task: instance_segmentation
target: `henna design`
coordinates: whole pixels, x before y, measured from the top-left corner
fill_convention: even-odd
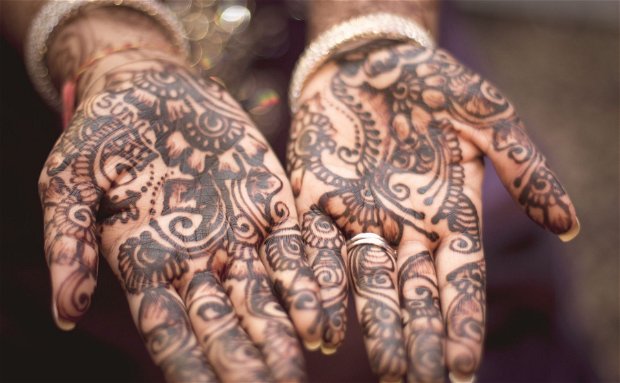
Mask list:
[[[265,331],[266,341],[262,348],[269,361],[269,364],[276,375],[276,380],[305,380],[305,365],[303,357],[300,350],[296,347],[295,342],[296,336],[293,328],[277,321],[270,320],[267,324]]]
[[[271,375],[262,362],[262,357],[259,351],[249,340],[248,336],[239,326],[233,308],[228,301],[225,290],[211,273],[203,272],[195,274],[188,287],[186,300],[189,312],[198,316],[202,322],[196,325],[196,330],[199,334],[199,340],[204,344],[206,356],[218,373],[220,380],[250,381],[258,379],[260,381],[271,381]],[[201,327],[206,327],[206,331],[199,331]],[[235,368],[235,366],[243,366],[243,368]]]
[[[311,288],[312,272],[304,262],[299,227],[292,224],[284,182],[284,176],[267,144],[244,113],[220,85],[198,79],[186,69],[163,61],[151,60],[137,65],[128,65],[104,74],[105,90],[82,102],[69,128],[52,151],[42,175],[40,192],[46,212],[46,251],[50,263],[70,267],[71,272],[58,289],[58,314],[63,319],[74,320],[80,317],[89,305],[96,278],[97,242],[107,243],[105,255],[118,274],[130,300],[138,305],[137,324],[154,359],[170,380],[213,381],[212,367],[218,375],[248,381],[268,381],[272,379],[269,369],[282,368],[278,373],[289,377],[304,378],[303,361],[292,326],[272,294],[276,293],[290,309],[303,311],[314,323],[307,331],[315,331],[321,323],[319,299]],[[269,340],[256,349],[238,323],[229,320],[237,313],[223,297],[245,287],[244,304],[250,321],[259,318],[267,324],[256,337]],[[274,270],[272,278],[262,277],[259,288],[264,296],[253,292],[258,251],[262,244],[266,250],[266,265]],[[200,278],[192,285],[193,277],[208,272],[222,278],[229,277],[238,282],[224,292],[217,281]],[[173,289],[186,291],[186,300],[197,304],[195,314],[188,318],[184,306],[174,294]],[[227,272],[226,266],[237,261],[244,269],[235,273]],[[199,337],[193,329],[207,326],[210,332]],[[244,367],[244,373],[230,370]],[[203,296],[206,288],[212,295]]]
[[[59,304],[58,315],[63,318],[71,320],[75,320],[79,318],[86,312],[90,305],[91,301],[91,293],[95,286],[97,273],[96,266],[93,268],[81,265],[78,265],[63,282],[58,289],[56,300]],[[59,301],[59,297],[66,297],[70,297],[70,300]]]
[[[532,173],[528,183],[524,186],[519,198],[519,202],[525,206],[526,212],[531,218],[543,226],[548,228],[553,232],[557,234],[566,232],[572,225],[571,217],[562,214],[570,209],[566,201],[566,192],[558,181],[554,174],[546,166],[539,166]]]
[[[449,305],[446,311],[446,322],[450,329],[453,337],[449,340],[458,344],[458,353],[455,359],[454,364],[458,370],[465,374],[473,374],[478,365],[477,354],[472,348],[481,345],[484,337],[485,309],[486,305],[485,294],[485,269],[484,260],[465,264],[447,275],[447,280],[456,291],[457,295]]]
[[[303,239],[306,244],[314,248],[325,249],[341,249],[344,244],[344,239],[339,231],[333,225],[327,217],[319,211],[318,206],[313,205],[308,212],[305,213],[303,217]]]
[[[468,258],[480,255],[482,251],[479,205],[484,153],[493,161],[503,182],[528,215],[536,222],[557,234],[565,233],[577,226],[572,205],[560,183],[548,167],[544,157],[530,140],[512,105],[494,86],[458,62],[445,51],[428,49],[411,44],[384,41],[370,44],[340,55],[320,69],[307,84],[302,104],[293,119],[287,154],[287,168],[294,193],[301,205],[324,213],[347,238],[366,231],[379,234],[395,249],[405,241],[419,242],[430,249]],[[419,362],[409,370],[410,379],[442,380],[442,339],[444,335],[437,298],[437,284],[417,271],[422,263],[434,263],[429,252],[406,263],[399,277],[423,283],[402,297],[404,324],[408,332],[407,352],[411,360]],[[447,316],[450,356],[453,349],[459,350],[459,359],[448,363],[450,368],[472,373],[477,366],[483,337],[484,311],[484,294],[462,293],[451,303]],[[398,318],[398,311],[390,312],[392,301],[386,294],[370,294],[363,275],[370,270],[354,257],[348,263],[348,272],[362,307],[358,307],[368,343],[375,344],[379,332],[370,330],[390,326],[388,318]],[[307,247],[329,246],[321,232],[322,227],[305,224],[302,230]],[[389,364],[371,345],[369,351],[373,363],[388,369]],[[394,347],[388,341],[381,351]]]
[[[243,295],[248,297],[247,309],[250,316],[264,320],[261,349],[268,365],[270,366],[276,380],[303,380],[305,376],[305,364],[300,348],[296,346],[296,337],[293,328],[285,319],[285,314],[274,298],[270,284],[266,277],[257,273],[253,272],[248,276],[244,277],[240,275],[233,276],[235,280],[244,282]],[[248,260],[249,266],[246,270],[256,270],[252,264],[256,261]]]
[[[479,219],[477,209],[465,192],[466,179],[463,164],[471,159],[463,157],[463,140],[454,123],[466,124],[491,133],[493,149],[506,154],[510,160],[522,165],[523,174],[513,182],[514,187],[521,190],[519,202],[533,220],[557,233],[564,232],[571,227],[572,221],[564,190],[545,164],[545,160],[527,137],[520,121],[509,102],[489,83],[460,64],[444,51],[434,51],[402,44],[382,49],[377,55],[369,48],[339,59],[337,72],[332,76],[329,91],[322,91],[307,99],[294,118],[288,153],[288,169],[297,195],[308,171],[328,189],[319,197],[319,205],[326,210],[347,235],[368,231],[380,232],[392,245],[397,245],[407,225],[433,241],[439,240],[439,233],[447,231],[456,235],[450,249],[462,253],[473,253],[481,250]],[[405,174],[414,174],[419,181],[415,187],[402,179]],[[424,204],[417,209],[411,208],[411,199],[421,200]],[[334,126],[334,119],[340,120],[338,130]]]
[[[144,288],[162,287],[166,287],[173,281],[182,277],[189,269],[188,256],[180,250],[164,247],[154,240],[149,232],[144,231],[139,238],[131,238],[121,245],[118,256],[119,268],[126,289],[131,293],[140,293]]]
[[[327,216],[320,212],[317,206],[312,206],[309,211],[304,214],[302,226],[303,239],[306,244],[306,255],[311,259],[313,272],[322,289],[322,299],[327,322],[323,340],[327,346],[338,345],[344,340],[347,322],[347,283],[344,271],[345,270],[341,252],[344,245],[344,237]]]
[[[434,279],[428,277],[435,273],[431,254],[427,251],[423,251],[407,259],[400,269],[398,275],[401,310],[403,319],[403,327],[409,330],[409,335],[406,341],[406,345],[411,362],[408,367],[409,381],[439,382],[444,381],[444,353],[443,349],[444,337],[443,327],[438,294],[438,287]]]
[[[401,322],[399,312],[398,298],[390,295],[395,289],[392,278],[396,268],[394,256],[377,247],[364,245],[349,250],[348,261],[350,280],[357,297],[362,302],[362,306],[358,308],[360,319],[366,341],[366,346],[373,372],[383,378],[397,378],[403,375],[406,370],[406,360]]]
[[[275,273],[290,273],[294,274],[292,282],[307,280],[311,280],[313,276],[312,270],[303,261],[303,247],[298,225],[288,227],[281,225],[269,234],[264,244],[267,263]],[[274,290],[278,292],[284,306],[288,310],[293,309],[296,311],[321,310],[321,302],[317,298],[309,289],[300,287],[292,288],[287,289],[282,280],[279,279],[274,282]],[[319,325],[318,316],[315,322],[309,327],[309,331],[315,333]],[[297,286],[304,286],[300,282]]]
[[[338,345],[343,342],[346,330],[347,322],[347,282],[343,272],[344,266],[339,250],[332,250],[320,249],[312,265],[313,271],[323,290],[322,297],[322,303],[325,311],[327,323],[326,331],[324,338],[326,345]]]
[[[206,368],[207,362],[193,335],[184,307],[164,288],[155,288],[144,291],[138,316],[138,324],[144,338],[147,348],[153,359],[162,369],[166,378],[170,381],[190,382],[195,381],[216,381],[215,376],[205,373],[210,370]]]
[[[291,228],[278,228],[271,233],[264,243],[267,262],[274,270],[282,271],[287,270],[295,270],[301,267],[302,244],[301,239],[298,234],[299,230],[298,226],[296,225]]]

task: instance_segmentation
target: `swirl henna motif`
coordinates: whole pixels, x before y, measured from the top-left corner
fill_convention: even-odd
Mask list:
[[[484,261],[466,264],[449,273],[446,278],[451,287],[456,290],[457,294],[447,309],[446,319],[450,335],[449,342],[454,342],[459,350],[454,362],[459,370],[467,374],[473,374],[478,363],[477,354],[473,348],[482,343],[484,334],[485,312],[485,270]]]
[[[149,352],[170,381],[259,381],[304,379],[303,360],[295,332],[314,339],[322,330],[321,303],[312,271],[305,260],[299,226],[289,210],[293,203],[283,172],[271,150],[245,114],[220,85],[198,79],[182,67],[162,61],[152,60],[110,71],[104,76],[105,90],[83,101],[71,125],[52,151],[41,176],[40,193],[46,213],[46,253],[51,267],[69,270],[55,288],[59,320],[77,321],[88,307],[96,282],[98,244],[123,284]],[[280,304],[284,305],[298,327],[294,328]]]
[[[130,238],[120,246],[118,258],[121,277],[125,284],[125,288],[131,293],[137,293],[145,289],[155,287],[166,286],[173,281],[182,277],[189,269],[188,256],[181,251],[170,248],[166,248],[157,243],[148,231],[142,232],[139,238]]]
[[[205,357],[195,343],[196,341],[192,333],[187,315],[183,306],[166,289],[151,289],[145,293],[140,306],[138,322],[148,350],[156,363],[161,367],[167,379],[173,381],[216,381],[215,377],[202,367],[207,363]]]
[[[402,330],[400,321],[398,297],[393,295],[395,289],[393,278],[396,268],[396,264],[393,255],[389,254],[374,246],[359,246],[349,251],[348,258],[349,274],[353,289],[356,294],[356,305],[358,306],[360,321],[364,330],[369,359],[374,373],[380,376],[393,379],[402,376],[406,370],[405,359],[405,353]]]
[[[347,283],[344,270],[344,262],[342,258],[342,249],[344,245],[344,238],[330,218],[321,213],[317,206],[313,206],[310,210],[303,215],[302,224],[303,240],[305,244],[305,252],[312,267],[315,276],[321,286],[321,295],[326,316],[327,323],[323,340],[326,347],[323,351],[329,353],[331,347],[335,347],[343,343],[347,322]]]
[[[432,241],[437,241],[439,229],[428,231],[421,228],[429,217],[433,227],[444,223],[450,232],[458,234],[460,238],[451,245],[454,251],[465,253],[478,252],[481,247],[478,211],[463,188],[466,184],[464,166],[471,156],[463,157],[463,138],[455,124],[468,124],[491,132],[493,147],[499,154],[504,153],[524,170],[512,184],[522,192],[518,199],[532,219],[556,233],[562,233],[571,228],[573,221],[564,190],[545,164],[545,160],[527,137],[512,107],[493,86],[461,65],[446,53],[401,45],[381,55],[353,55],[342,60],[339,69],[332,78],[330,92],[320,92],[307,100],[295,117],[288,152],[288,167],[297,195],[304,173],[309,172],[329,189],[320,198],[321,203],[347,233],[362,231],[380,231],[393,244],[398,244],[405,226],[414,228]],[[338,110],[338,120],[352,120],[349,129],[353,132],[334,131],[333,117],[321,111]],[[413,188],[400,181],[402,174],[420,175],[429,180]],[[424,202],[422,209],[414,210],[409,207],[411,197]],[[336,138],[344,134],[352,134],[351,142]],[[366,107],[358,100],[372,100],[372,107]],[[427,214],[425,206],[433,206],[434,214]]]
[[[443,349],[444,338],[443,323],[438,295],[438,287],[435,279],[430,276],[434,274],[433,258],[428,251],[423,251],[407,259],[400,268],[398,274],[400,300],[403,326],[407,335],[406,344],[408,354],[412,356],[416,362],[408,365],[408,375],[410,381],[440,382],[444,380],[444,372]]]
[[[395,249],[411,246],[423,247],[414,254],[405,254],[398,271],[385,262],[385,273],[369,273],[379,256],[359,255],[360,250],[349,251],[347,263],[349,282],[353,284],[358,314],[365,336],[373,370],[383,379],[395,378],[409,357],[408,376],[413,381],[442,381],[445,367],[465,378],[475,372],[479,364],[484,332],[484,268],[475,262],[480,269],[460,278],[464,263],[483,259],[480,213],[484,154],[493,162],[505,186],[532,220],[566,240],[575,236],[579,228],[574,209],[565,191],[527,134],[513,107],[493,85],[458,62],[445,51],[428,49],[410,44],[384,41],[372,43],[336,57],[314,74],[305,87],[298,110],[293,119],[287,154],[287,169],[303,222],[302,233],[306,248],[328,256],[335,270],[340,271],[337,261],[341,257],[321,250],[335,248],[327,238],[337,238],[332,232],[341,232],[346,239],[367,232],[379,234]],[[448,289],[460,279],[473,281],[467,288],[459,282],[456,297],[446,294],[448,302],[439,302],[440,289]],[[331,276],[318,266],[314,272],[325,291],[330,287]],[[396,272],[401,302],[386,292],[395,289]],[[404,330],[404,337],[392,327]],[[346,295],[335,298],[342,303]],[[444,351],[444,338],[448,340]]]

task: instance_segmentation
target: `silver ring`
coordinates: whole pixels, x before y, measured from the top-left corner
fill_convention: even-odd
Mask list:
[[[388,243],[384,238],[374,233],[367,232],[365,233],[360,233],[354,236],[346,242],[347,252],[358,246],[363,245],[372,245],[377,246],[382,248],[391,254],[395,255],[395,251]]]

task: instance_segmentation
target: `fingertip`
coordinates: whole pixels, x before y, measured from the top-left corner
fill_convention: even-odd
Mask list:
[[[322,343],[320,347],[321,351],[321,353],[327,356],[329,356],[334,354],[337,352],[338,348],[337,346],[328,346]]]
[[[298,335],[301,339],[306,349],[310,351],[315,351],[319,349],[322,342],[321,335],[323,331],[323,327],[316,324],[319,320],[312,318],[311,320],[310,318],[301,320],[295,317],[292,317],[292,323]]]
[[[67,320],[59,317],[57,305],[55,299],[53,299],[52,302],[52,315],[56,325],[58,328],[64,331],[69,331],[73,330],[76,326],[76,323]]]
[[[402,383],[403,381],[403,379],[402,378],[394,379],[386,379],[382,378],[381,380],[380,378],[380,383]]]
[[[457,374],[452,372],[449,373],[449,378],[451,383],[474,383],[475,381],[475,375],[463,376]]]
[[[321,349],[324,354],[329,355],[334,354],[339,348],[343,344],[345,332],[345,328],[336,328],[330,327],[327,324],[322,338]]]
[[[323,311],[320,305],[321,301],[318,292],[315,292],[306,290],[303,294],[297,294],[297,296],[287,302],[284,306],[293,325],[298,335],[304,342],[308,342],[319,347],[321,342],[321,338],[324,331],[324,318]]]
[[[313,352],[318,350],[321,346],[321,340],[315,341],[311,341],[303,340],[302,342],[305,348],[309,351]]]
[[[56,318],[56,324],[58,328],[64,331],[68,332],[73,330],[76,326],[76,324],[72,322],[66,321],[62,319],[58,318]]]
[[[97,282],[95,273],[85,266],[81,265],[69,267],[55,263],[50,266],[52,294],[52,316],[58,328],[64,331],[71,331],[76,327],[76,323],[85,315],[90,306]]]
[[[575,218],[574,223],[568,231],[562,234],[558,235],[561,241],[566,242],[572,241],[573,239],[577,237],[580,232],[580,223],[577,217],[575,215],[574,220]]]

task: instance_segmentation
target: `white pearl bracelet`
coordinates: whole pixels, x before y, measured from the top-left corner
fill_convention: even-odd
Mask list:
[[[434,44],[430,35],[416,22],[407,18],[387,13],[376,13],[354,18],[336,25],[323,33],[308,46],[298,61],[294,69],[289,90],[289,105],[294,114],[299,108],[298,102],[303,88],[309,77],[334,54],[346,45],[352,43],[367,40],[375,40],[380,39],[412,41],[424,47],[432,48]]]

